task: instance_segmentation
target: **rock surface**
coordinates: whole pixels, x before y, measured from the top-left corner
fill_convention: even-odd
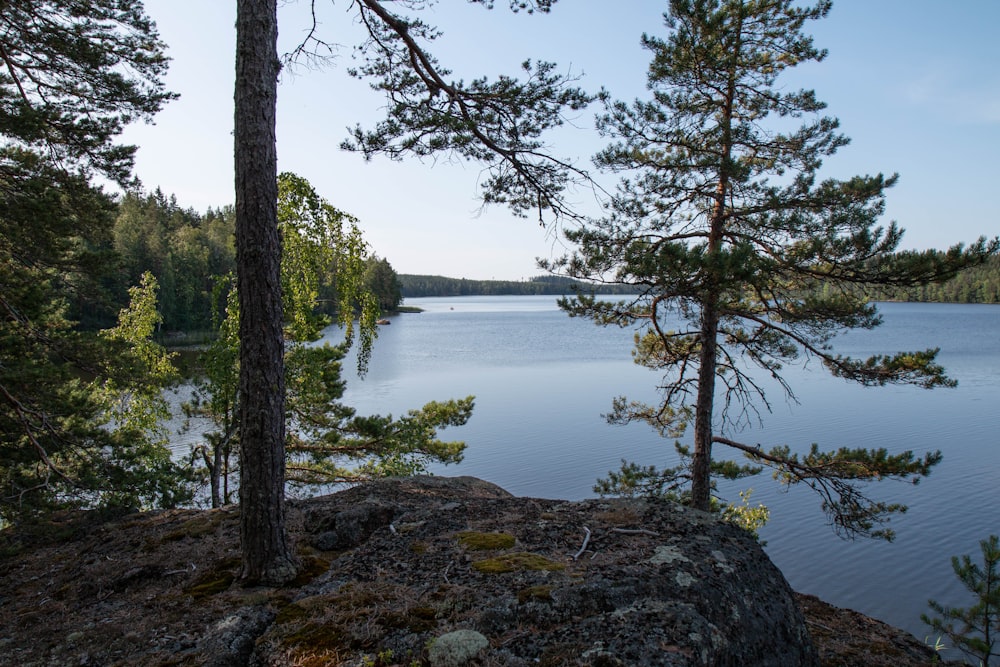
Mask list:
[[[428,643],[433,657],[436,637],[461,630],[474,630],[491,641],[482,657],[497,665],[813,665],[817,660],[804,622],[787,583],[750,536],[707,515],[674,504],[599,500],[575,502],[514,498],[500,488],[478,480],[424,477],[380,482],[340,493],[309,505],[304,525],[314,546],[328,546],[331,531],[339,536],[335,544],[349,549],[291,605],[294,628],[300,627],[304,613],[326,635],[337,635],[350,650],[419,657]],[[280,664],[295,634],[279,620],[258,644],[259,664]],[[307,650],[324,649],[306,641],[298,644]],[[366,610],[362,624],[357,610]]]
[[[294,502],[289,506],[289,529],[304,566],[298,579],[282,589],[248,589],[232,584],[238,568],[238,516],[235,508],[155,512],[112,519],[76,513],[42,527],[0,532],[0,665],[345,665],[374,667],[540,665],[928,665],[934,654],[912,637],[871,619],[792,593],[781,575],[750,536],[705,514],[671,504],[629,500],[564,501],[516,498],[492,484],[469,478],[421,477],[372,483],[329,496]]]

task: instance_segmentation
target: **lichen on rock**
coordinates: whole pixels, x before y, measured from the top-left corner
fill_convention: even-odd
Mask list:
[[[489,646],[489,641],[481,634],[473,630],[463,629],[448,633],[434,639],[430,647],[428,657],[431,667],[466,667],[481,651]]]

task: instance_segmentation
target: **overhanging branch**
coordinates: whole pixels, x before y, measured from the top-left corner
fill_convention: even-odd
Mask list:
[[[79,487],[78,483],[70,478],[57,466],[51,460],[45,448],[38,440],[34,432],[34,427],[31,422],[33,418],[40,421],[44,429],[51,430],[47,419],[36,411],[30,409],[25,406],[11,394],[5,386],[0,385],[0,392],[14,411],[21,426],[26,436],[47,469],[73,487]]]

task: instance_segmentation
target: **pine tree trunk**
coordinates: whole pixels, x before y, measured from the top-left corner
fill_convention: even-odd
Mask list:
[[[732,130],[734,101],[736,97],[736,73],[738,69],[735,59],[739,57],[742,32],[742,14],[735,29],[736,41],[730,51],[733,60],[720,120],[722,135],[722,150],[707,245],[707,292],[704,296],[701,321],[698,390],[696,399],[694,445],[692,465],[691,507],[705,511],[711,510],[711,469],[712,429],[718,344],[719,301],[726,278],[718,261],[723,248],[723,239],[726,223],[726,209],[732,171],[731,160],[734,142]]]
[[[703,299],[701,318],[698,387],[695,409],[694,448],[692,455],[691,472],[692,477],[691,496],[691,506],[702,511],[711,511],[711,459],[716,371],[718,344],[719,302],[722,278],[717,260],[722,248],[725,206],[725,198],[728,192],[728,170],[724,167],[721,171],[716,191],[716,201],[712,212],[707,249],[708,264],[707,269],[709,288]]]
[[[238,0],[235,108],[236,233],[237,258],[237,285],[240,307],[240,484],[242,569],[241,578],[246,583],[279,584],[295,575],[296,565],[288,545],[284,509],[284,387],[282,309],[280,277],[281,244],[277,226],[277,168],[275,121],[278,71],[276,0]]]
[[[711,218],[707,249],[707,279],[708,289],[702,300],[698,387],[695,409],[694,450],[692,454],[692,465],[691,507],[708,512],[711,507],[711,459],[716,369],[718,346],[719,302],[723,280],[718,263],[718,258],[722,250],[722,241],[725,222],[725,202],[729,186],[728,166],[724,163],[720,171]],[[725,119],[726,154],[727,160],[731,149],[729,126],[730,104],[726,109],[727,115]]]
[[[711,473],[712,421],[714,406],[715,378],[715,368],[717,348],[716,339],[718,324],[718,315],[714,302],[703,310],[701,328],[701,347],[699,365],[698,389],[695,408],[694,445],[691,466],[692,483],[691,488],[691,506],[702,511],[709,511],[711,506]]]

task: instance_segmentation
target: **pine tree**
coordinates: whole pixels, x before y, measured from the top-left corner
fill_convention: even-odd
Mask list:
[[[277,178],[276,125],[277,79],[280,66],[277,51],[277,0],[238,0],[236,21],[235,162],[237,288],[240,317],[239,338],[240,342],[239,421],[241,431],[240,472],[242,579],[247,582],[282,583],[295,575],[297,565],[286,536],[284,500],[285,389],[280,266],[281,242],[277,224]]]
[[[0,479],[0,515],[5,519],[57,507],[60,498],[68,504],[87,504],[81,494],[91,490],[88,465],[108,442],[109,434],[100,428],[102,407],[80,379],[81,369],[98,369],[102,361],[100,346],[76,332],[68,315],[68,296],[77,289],[85,293],[96,290],[94,268],[107,259],[99,247],[110,226],[113,204],[108,197],[89,187],[84,178],[68,178],[36,154],[11,148],[0,162]]]
[[[147,120],[175,95],[166,91],[161,79],[169,66],[153,22],[145,15],[142,4],[108,0],[7,0],[3,3],[0,41],[0,129],[6,144],[34,150],[61,164],[97,172],[121,183],[129,181],[135,147],[114,144],[125,125],[136,120]]]
[[[525,81],[502,75],[494,82],[481,78],[468,83],[454,80],[427,49],[438,30],[403,12],[432,6],[431,0],[391,3],[380,0],[360,0],[350,5],[369,37],[357,50],[363,63],[352,74],[372,80],[372,86],[387,96],[387,118],[370,132],[359,127],[343,147],[362,152],[367,158],[381,153],[397,159],[407,155],[426,156],[446,152],[485,164],[489,174],[483,181],[483,198],[487,203],[504,202],[520,215],[532,210],[566,213],[562,195],[567,184],[578,173],[571,165],[550,156],[539,136],[563,122],[564,109],[581,109],[591,99],[555,72],[554,64],[524,62]],[[237,0],[235,147],[236,179],[237,276],[241,315],[240,340],[241,506],[242,580],[277,583],[294,574],[294,560],[284,535],[284,386],[280,270],[281,244],[277,229],[275,114],[279,61],[276,49],[277,19],[275,0]],[[304,42],[289,57],[290,64],[302,59],[321,61],[337,48],[325,41],[314,11],[314,22]],[[554,0],[510,0],[511,10],[548,11]],[[470,0],[471,4],[493,5],[483,0]]]
[[[933,600],[928,603],[937,616],[933,618],[923,613],[920,618],[935,631],[946,634],[963,653],[988,667],[993,656],[1000,656],[997,645],[1000,634],[1000,537],[992,535],[986,540],[979,541],[983,559],[982,568],[967,555],[952,558],[952,566],[956,575],[967,589],[977,597],[974,604],[967,609],[946,607]]]
[[[112,502],[142,505],[142,469],[115,461],[116,452],[129,451],[132,445],[107,425],[100,395],[83,378],[110,372],[107,363],[116,360],[101,341],[76,332],[70,311],[80,303],[100,303],[102,280],[114,265],[110,250],[114,203],[111,197],[90,185],[90,176],[101,175],[123,184],[129,182],[134,148],[115,143],[125,123],[148,118],[173,96],[161,84],[168,63],[153,24],[145,15],[141,3],[123,3],[116,0],[8,0],[2,3],[0,26],[0,342],[0,515],[9,518],[62,505],[97,505]]]
[[[794,394],[781,375],[783,365],[804,357],[818,359],[834,375],[869,386],[911,384],[929,388],[954,384],[935,361],[936,349],[857,359],[841,356],[831,348],[835,334],[853,328],[873,328],[881,322],[876,308],[865,300],[866,286],[909,286],[945,278],[995,252],[998,245],[984,240],[937,255],[895,255],[902,232],[894,223],[879,227],[886,192],[897,176],[859,176],[845,180],[819,180],[821,161],[849,143],[812,90],[787,91],[777,80],[786,69],[826,57],[803,32],[805,22],[822,18],[831,8],[827,0],[806,7],[789,0],[671,0],[666,39],[643,35],[642,44],[653,54],[647,77],[651,98],[629,104],[604,97],[606,111],[598,120],[599,130],[613,141],[594,159],[599,168],[623,175],[605,215],[566,232],[579,251],[547,266],[573,277],[640,287],[639,298],[616,304],[585,297],[562,301],[570,315],[586,316],[602,325],[641,326],[634,353],[636,362],[665,374],[656,406],[618,399],[609,418],[612,422],[646,421],[665,436],[679,437],[693,425],[689,499],[694,508],[710,508],[713,445],[722,444],[747,454],[754,463],[772,467],[783,483],[803,483],[817,490],[836,528],[848,535],[892,536],[878,526],[903,507],[867,499],[856,482],[887,478],[920,479],[940,460],[940,454],[890,454],[883,449],[846,448],[824,453],[815,446],[803,457],[786,447],[763,448],[725,437],[727,429],[753,420],[770,407],[761,375],[749,371],[754,365],[792,399]]]

